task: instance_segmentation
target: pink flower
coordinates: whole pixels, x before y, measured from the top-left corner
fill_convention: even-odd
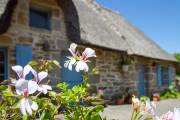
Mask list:
[[[79,58],[83,61],[86,62],[89,61],[87,59],[91,57],[96,57],[95,51],[94,50],[90,48],[86,48],[82,54],[83,55]]]
[[[25,97],[21,99],[20,102],[20,110],[23,115],[27,115],[27,113],[30,115],[32,115],[32,110],[34,110],[34,111],[38,109],[38,105],[30,99],[28,98],[30,94],[32,94],[36,92],[38,87],[37,83],[35,81],[29,80],[19,79],[15,84],[16,92],[18,95],[22,95]]]
[[[148,114],[152,116],[156,116],[155,112],[156,106],[154,102],[146,101],[145,108],[145,112]]]
[[[38,105],[34,102],[28,98],[30,94],[32,94],[36,92],[38,87],[37,83],[34,81],[30,80],[26,80],[25,78],[28,73],[32,70],[32,67],[30,65],[26,65],[23,70],[22,66],[16,65],[17,66],[13,66],[12,68],[17,74],[19,78],[18,80],[14,82],[16,90],[16,93],[19,95],[23,95],[21,96],[25,97],[20,100],[20,110],[23,115],[27,115],[27,112],[29,115],[33,115],[32,114],[33,109],[34,111],[38,109]]]
[[[180,108],[175,108],[174,111],[174,116],[175,120],[179,120],[180,118]]]
[[[64,67],[70,69],[68,70],[72,71],[72,66],[76,63],[76,59],[73,57],[66,57],[70,60],[65,61]]]
[[[68,59],[69,60],[65,61],[64,67],[67,68],[72,71],[73,64],[75,67],[75,69],[77,72],[82,71],[88,72],[89,68],[87,64],[87,62],[91,62],[87,59],[91,57],[96,57],[95,51],[94,50],[90,48],[86,48],[83,52],[81,56],[78,56],[76,50],[77,45],[74,43],[73,42],[70,46],[70,48],[68,49],[72,55],[72,57],[67,57]]]
[[[175,120],[174,117],[174,113],[170,111],[167,113],[162,115],[160,119],[161,120]],[[177,120],[178,120],[178,119],[177,118]]]
[[[137,111],[140,107],[140,100],[134,96],[132,98],[132,103],[133,109]]]
[[[87,59],[91,57],[96,57],[95,51],[94,50],[90,48],[86,48],[82,54],[82,56],[80,56],[80,60],[76,62],[76,68],[75,68],[77,72],[82,71],[88,72],[89,68],[87,64],[87,62],[91,62]]]
[[[12,66],[12,70],[16,72],[20,80],[21,79],[25,79],[25,77],[28,73],[29,75],[30,70],[31,72],[32,67],[30,65],[26,65],[24,68],[24,70],[22,66],[18,65],[14,66]]]
[[[74,58],[75,57],[76,57],[77,54],[76,51],[77,44],[73,43],[69,46],[71,47],[68,49]]]
[[[43,71],[38,73],[33,69],[31,70],[35,78],[35,80],[38,86],[37,90],[44,93],[44,94],[48,94],[47,93],[48,90],[52,90],[52,87],[49,85],[45,85],[41,84],[41,81],[48,76],[48,73]]]
[[[30,115],[32,115],[32,111],[36,111],[38,108],[38,107],[37,103],[32,101],[32,100],[27,98],[23,98],[22,100],[21,98],[20,105],[20,110],[23,115],[27,115],[27,113]]]

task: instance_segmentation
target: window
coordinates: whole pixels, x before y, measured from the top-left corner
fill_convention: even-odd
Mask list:
[[[38,28],[42,28],[45,29],[50,30],[51,22],[50,21],[51,17],[50,19],[50,13],[46,11],[40,10],[34,8],[30,8],[29,22],[30,26]]]
[[[1,82],[6,79],[7,79],[7,50],[4,48],[0,48],[0,82]]]
[[[158,86],[167,85],[171,82],[173,81],[174,77],[173,67],[171,66],[167,67],[159,65],[157,65],[157,72],[156,77],[157,75],[156,79],[157,77],[157,84]]]
[[[162,67],[162,84],[164,85],[168,85],[169,83],[169,76],[168,67]]]

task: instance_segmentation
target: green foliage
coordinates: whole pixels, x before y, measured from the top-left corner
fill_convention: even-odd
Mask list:
[[[142,96],[140,99],[141,103],[142,102],[150,101],[150,98],[146,96]]]
[[[59,91],[59,92],[52,91],[48,91],[48,94],[45,95],[40,93],[34,94],[36,95],[29,96],[30,99],[34,101],[38,104],[38,109],[37,111],[33,111],[33,113],[30,117],[29,115],[25,116],[22,115],[19,109],[19,103],[22,98],[22,96],[18,96],[15,94],[15,88],[13,84],[8,85],[9,82],[5,81],[1,83],[0,90],[0,116],[1,120],[31,120],[39,118],[41,120],[54,120],[54,117],[59,114],[63,114],[66,120],[102,120],[102,119],[99,113],[103,111],[104,107],[102,106],[95,106],[87,107],[83,104],[87,102],[88,91],[87,93],[87,89],[88,90],[90,86],[87,81],[89,76],[88,73],[84,73],[83,76],[83,80],[82,84],[75,86],[71,89],[68,88],[68,84],[64,83],[60,83],[55,87],[60,90]],[[39,71],[50,71],[56,66],[60,67],[59,63],[57,61],[53,60],[42,60],[40,61],[32,61],[31,60],[30,65],[37,69]]]
[[[173,83],[167,88],[169,89],[167,89],[161,94],[160,98],[163,99],[171,99],[180,98],[180,93],[176,88],[175,84]]]
[[[179,61],[180,61],[180,53],[174,53],[175,58]]]

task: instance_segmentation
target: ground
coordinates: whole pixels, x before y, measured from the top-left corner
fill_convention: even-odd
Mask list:
[[[132,111],[132,106],[130,105],[123,105],[117,106],[119,105],[115,105],[113,106],[109,106],[106,108],[105,109],[103,113],[102,112],[102,116],[106,116],[107,120],[130,120],[131,115]],[[156,106],[157,104],[157,113],[159,116],[163,114],[164,113],[168,112],[169,110],[173,110],[176,106],[176,108],[180,108],[180,99],[169,99],[167,100],[162,100],[158,102],[157,102]],[[61,115],[60,115],[58,116],[57,116],[56,120],[63,120]]]
[[[130,120],[131,115],[132,111],[132,106],[130,105],[122,105],[120,106],[109,106],[106,108],[105,109],[102,115],[105,116],[106,116],[107,120]],[[163,100],[159,102],[157,102],[157,114],[160,115],[169,111],[169,110],[173,110],[174,108],[175,107],[180,108],[180,99],[170,99],[168,100]]]

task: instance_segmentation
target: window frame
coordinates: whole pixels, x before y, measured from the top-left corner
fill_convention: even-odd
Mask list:
[[[0,47],[0,51],[3,52],[4,56],[4,59],[2,63],[4,64],[4,72],[5,73],[1,74],[4,78],[4,80],[7,80],[8,78],[8,51],[6,47]],[[0,60],[0,62],[1,62],[1,61]]]
[[[33,28],[41,29],[51,31],[52,27],[51,29],[52,26],[52,22],[51,24],[52,21],[51,12],[52,11],[38,7],[30,6],[29,11],[29,26]],[[46,14],[47,16],[46,20],[47,18],[47,23],[46,24],[48,25],[42,26],[44,27],[33,25],[31,22],[31,11],[42,14]]]

